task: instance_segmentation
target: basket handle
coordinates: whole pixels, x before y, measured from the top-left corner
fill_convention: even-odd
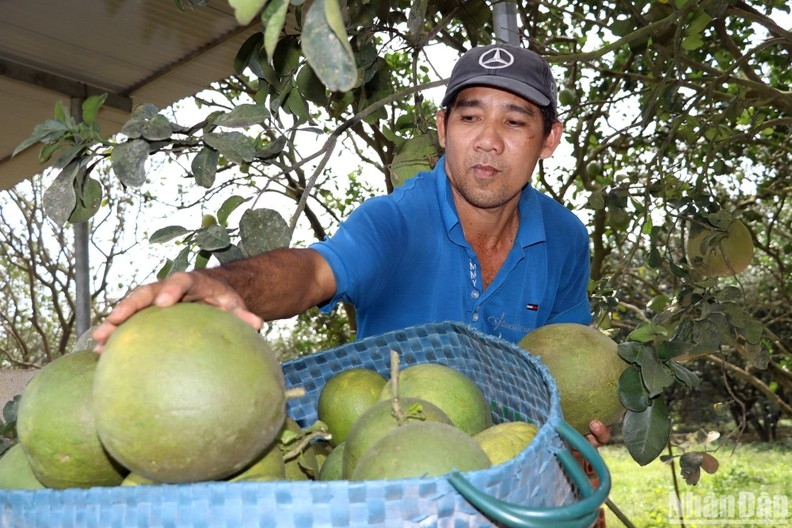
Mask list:
[[[556,431],[591,464],[599,479],[599,487],[595,490],[582,468],[568,449],[563,449],[556,454],[561,464],[570,478],[580,491],[583,498],[574,504],[558,507],[540,507],[530,508],[509,503],[485,494],[476,488],[458,472],[452,472],[448,478],[452,486],[475,507],[492,519],[512,528],[576,528],[592,526],[597,519],[599,509],[607,498],[611,487],[611,478],[608,468],[598,452],[582,435],[563,420],[556,425]]]

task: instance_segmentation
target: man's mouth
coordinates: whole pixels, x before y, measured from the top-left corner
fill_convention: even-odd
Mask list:
[[[477,176],[486,177],[492,177],[498,174],[500,170],[493,166],[485,164],[477,164],[472,167],[474,172]]]

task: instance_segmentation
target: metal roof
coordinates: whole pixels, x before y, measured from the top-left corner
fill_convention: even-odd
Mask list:
[[[108,92],[108,98],[99,120],[103,135],[108,136],[118,131],[136,104],[153,103],[162,109],[232,74],[234,56],[248,35],[260,29],[257,23],[247,27],[240,27],[227,0],[209,0],[208,6],[179,10],[174,0],[0,0],[0,160],[0,189],[8,188],[44,169],[38,162],[39,144],[11,158],[13,150],[33,132],[34,126],[54,116],[55,103],[59,100],[68,106],[72,97],[79,98],[98,93]]]

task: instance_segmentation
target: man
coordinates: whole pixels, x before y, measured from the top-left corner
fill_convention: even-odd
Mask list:
[[[138,310],[150,305],[167,306],[182,301],[201,301],[232,312],[258,330],[264,321],[294,316],[316,305],[327,311],[342,299],[356,306],[358,338],[426,322],[455,320],[514,342],[536,327],[557,322],[591,323],[587,289],[589,274],[588,236],[584,225],[566,208],[532,188],[529,183],[537,161],[550,156],[561,141],[562,127],[557,118],[555,82],[547,62],[531,51],[507,45],[492,45],[467,51],[454,68],[437,119],[438,136],[445,153],[432,171],[417,175],[391,194],[368,199],[343,223],[332,238],[301,249],[285,248],[211,269],[173,275],[164,280],[138,288],[122,301],[93,334],[99,351],[114,328]],[[598,422],[593,422],[589,439],[595,446],[609,441],[610,431]]]

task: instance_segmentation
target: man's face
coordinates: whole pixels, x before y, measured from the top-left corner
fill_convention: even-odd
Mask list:
[[[460,91],[446,121],[442,110],[437,113],[437,125],[440,143],[445,150],[445,167],[452,186],[461,198],[476,208],[489,209],[500,207],[512,200],[519,201],[519,195],[523,187],[529,182],[538,159],[549,157],[558,145],[561,135],[561,124],[556,122],[550,133],[545,137],[543,116],[538,106],[509,92],[489,87],[471,87]]]

